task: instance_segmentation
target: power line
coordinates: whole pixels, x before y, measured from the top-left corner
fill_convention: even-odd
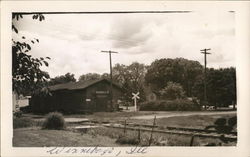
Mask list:
[[[203,55],[204,53],[204,98],[205,110],[207,107],[207,96],[206,81],[206,70],[207,60],[207,56],[205,55],[212,54],[206,51],[212,50],[210,48],[206,49],[207,48],[200,50]]]
[[[113,88],[112,77],[113,79],[112,74],[112,61],[111,54],[113,53],[117,53],[119,52],[112,51],[108,50],[110,51],[100,51],[103,53],[109,53],[110,67],[110,99],[111,103],[110,101],[111,105],[112,110],[113,108]]]

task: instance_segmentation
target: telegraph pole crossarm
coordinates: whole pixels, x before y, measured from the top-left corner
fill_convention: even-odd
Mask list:
[[[113,108],[113,90],[112,75],[112,61],[111,54],[113,53],[117,53],[119,52],[111,51],[100,51],[103,53],[109,53],[110,67],[110,94],[111,108]]]
[[[208,48],[208,49],[204,49],[200,50],[203,55],[204,53],[204,96],[205,110],[207,107],[207,96],[206,81],[206,72],[207,60],[207,56],[205,56],[212,53],[206,52],[212,49]]]

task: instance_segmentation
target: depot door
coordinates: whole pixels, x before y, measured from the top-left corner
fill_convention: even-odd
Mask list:
[[[96,95],[96,111],[99,112],[103,111],[107,111],[108,102],[109,98],[108,100],[108,95]]]

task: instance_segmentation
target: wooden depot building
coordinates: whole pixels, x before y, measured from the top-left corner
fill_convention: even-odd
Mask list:
[[[99,79],[97,80],[92,80],[81,82],[74,82],[63,84],[54,85],[49,87],[50,95],[42,96],[35,96],[31,98],[31,107],[33,112],[48,112],[57,111],[67,113],[74,113],[91,112],[110,111],[114,111],[119,109],[118,103],[122,96],[123,92],[120,86],[116,83],[112,83],[112,97],[113,103],[111,103],[111,84],[109,80],[105,79]]]

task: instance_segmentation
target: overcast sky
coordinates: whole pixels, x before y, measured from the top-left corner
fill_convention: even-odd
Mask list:
[[[235,24],[234,13],[230,12],[214,11],[207,13],[198,12],[186,13],[136,14],[79,14],[45,15],[45,20],[41,22],[37,20],[32,20],[31,15],[27,15],[21,20],[15,22],[19,32],[17,36],[14,32],[12,38],[21,40],[21,36],[26,36],[25,40],[37,38],[41,41],[32,46],[32,55],[36,57],[43,57],[47,56],[51,58],[48,68],[42,67],[46,71],[53,77],[66,74],[68,72],[75,74],[77,80],[81,74],[92,73],[109,73],[109,59],[108,54],[100,53],[101,50],[110,50],[120,52],[112,55],[113,65],[117,63],[128,65],[135,61],[146,64],[149,64],[156,59],[181,57],[192,60],[198,60],[203,66],[204,62],[204,56],[200,53],[200,49],[211,48],[212,55],[208,55],[208,67],[216,67],[214,68],[235,66]]]

